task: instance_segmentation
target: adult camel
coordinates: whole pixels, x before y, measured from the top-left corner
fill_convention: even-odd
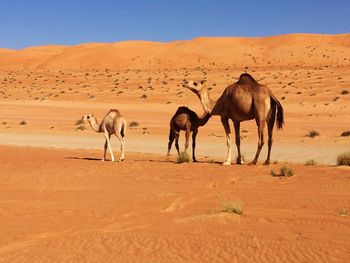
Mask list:
[[[111,162],[115,161],[114,155],[111,146],[110,139],[111,135],[115,134],[121,144],[121,153],[119,161],[124,161],[124,147],[125,141],[124,139],[126,127],[126,121],[117,109],[111,109],[103,119],[100,124],[98,122],[96,118],[93,114],[88,114],[83,116],[82,119],[84,121],[88,121],[88,122],[93,130],[98,133],[103,133],[105,138],[104,151],[104,156],[102,161],[106,161],[106,151],[108,146],[109,151],[111,155]]]
[[[251,165],[256,165],[259,155],[264,143],[264,130],[266,121],[268,129],[268,151],[267,158],[264,164],[266,165],[270,164],[270,152],[271,154],[273,128],[276,120],[276,111],[277,113],[277,128],[281,129],[284,123],[284,117],[282,105],[272,93],[270,89],[265,86],[258,83],[249,73],[242,74],[237,82],[227,87],[217,101],[210,99],[208,89],[204,81],[197,82],[184,80],[183,86],[189,89],[199,97],[204,111],[212,115],[220,115],[221,121],[226,133],[228,150],[226,161],[222,164],[230,165],[232,160],[231,153],[231,136],[230,132],[229,119],[233,120],[235,132],[235,138],[238,154],[236,164],[243,164],[241,156],[240,145],[240,122],[255,119],[258,129],[258,146],[254,160],[249,163]]]

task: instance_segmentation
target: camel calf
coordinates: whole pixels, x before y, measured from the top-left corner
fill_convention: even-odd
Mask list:
[[[172,144],[175,139],[175,146],[179,155],[180,155],[179,147],[178,143],[180,130],[186,131],[185,137],[186,135],[185,152],[186,152],[189,145],[189,136],[192,131],[192,156],[193,162],[197,162],[195,155],[196,137],[198,132],[198,128],[205,125],[208,121],[211,116],[210,114],[205,113],[202,117],[198,117],[197,114],[188,108],[183,106],[178,108],[176,112],[172,118],[170,122],[170,128],[169,137],[168,150],[167,157],[169,157]]]

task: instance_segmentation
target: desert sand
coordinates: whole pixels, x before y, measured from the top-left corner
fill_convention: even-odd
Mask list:
[[[350,150],[350,137],[340,134],[350,130],[350,35],[323,35],[293,34],[261,38],[214,38],[204,37],[191,40],[162,43],[139,41],[112,43],[88,43],[75,46],[52,45],[18,50],[0,49],[0,153],[1,196],[0,262],[216,262],[350,262],[350,168],[335,166],[337,154]],[[169,161],[165,159],[170,119],[179,106],[186,105],[201,115],[203,111],[197,97],[180,85],[183,79],[207,80],[212,98],[217,98],[226,86],[237,80],[241,72],[248,72],[261,83],[268,86],[283,105],[285,113],[285,125],[283,130],[275,130],[271,161],[275,164],[263,166],[267,145],[263,147],[258,166],[220,166],[226,155],[225,133],[217,116],[210,119],[207,125],[199,129],[196,151],[199,163],[176,164],[175,148]],[[111,107],[119,109],[129,123],[136,122],[137,126],[126,128],[126,160],[121,163],[101,162],[104,140],[102,135],[75,124],[84,114],[93,113],[100,121]],[[257,133],[255,121],[241,123],[242,151],[247,162],[254,157],[257,144]],[[278,171],[284,165],[294,170],[294,176],[285,179],[271,176],[271,170]],[[242,215],[224,212],[223,205],[232,202],[242,203]],[[119,159],[119,144],[114,137],[112,146]],[[320,133],[314,138],[307,136],[312,129]],[[305,162],[312,159],[318,164],[305,167]],[[183,134],[179,146],[183,149]]]

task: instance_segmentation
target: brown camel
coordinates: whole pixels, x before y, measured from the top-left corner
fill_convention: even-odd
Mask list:
[[[272,144],[272,137],[273,129],[276,118],[276,110],[277,112],[277,125],[278,129],[282,128],[284,121],[284,117],[282,105],[272,93],[270,89],[258,83],[250,74],[243,73],[237,82],[227,87],[217,101],[211,100],[206,86],[205,81],[197,82],[184,80],[183,86],[189,89],[199,97],[204,111],[212,115],[220,115],[226,134],[228,151],[226,161],[222,164],[227,165],[231,165],[231,136],[230,132],[229,119],[233,120],[235,131],[235,137],[238,154],[236,164],[242,164],[240,145],[240,122],[248,120],[255,119],[258,129],[258,136],[259,140],[256,154],[254,160],[249,164],[256,164],[261,150],[264,143],[264,132],[265,122],[267,123],[268,131],[268,151],[267,158],[264,164],[266,165],[270,164],[270,156]]]
[[[82,120],[84,121],[88,121],[93,130],[98,133],[103,133],[105,138],[104,151],[104,156],[102,161],[105,161],[106,157],[107,146],[111,155],[111,162],[115,161],[113,153],[110,142],[110,137],[114,133],[119,140],[121,144],[121,155],[119,161],[124,161],[124,145],[125,141],[124,139],[126,127],[126,120],[122,116],[119,111],[115,109],[111,109],[101,122],[99,125],[96,117],[92,114],[83,115]]]
[[[198,132],[198,128],[206,124],[211,116],[210,114],[206,113],[201,117],[200,117],[194,112],[188,108],[183,106],[178,108],[176,112],[172,118],[170,122],[170,129],[169,138],[167,158],[169,156],[172,144],[175,138],[175,146],[179,155],[180,155],[179,147],[178,143],[180,130],[186,131],[186,135],[185,152],[186,152],[189,145],[189,136],[192,131],[192,156],[193,162],[197,162],[195,155],[196,137]]]

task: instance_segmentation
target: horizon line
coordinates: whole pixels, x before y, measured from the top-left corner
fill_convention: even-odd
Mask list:
[[[175,42],[179,42],[192,41],[197,39],[210,38],[216,39],[223,38],[240,38],[255,39],[259,39],[275,37],[292,35],[297,36],[295,35],[324,36],[335,36],[350,35],[350,31],[346,33],[337,33],[333,34],[327,33],[285,33],[272,35],[258,36],[231,36],[227,35],[217,36],[199,36],[188,39],[178,39],[166,41],[143,40],[141,39],[130,39],[115,41],[102,41],[82,42],[74,44],[64,44],[52,43],[39,45],[27,46],[19,49],[7,48],[0,47],[0,49],[4,50],[15,51],[19,51],[31,48],[48,47],[53,46],[72,47],[87,44],[112,44],[130,42],[146,42],[153,43],[166,44]]]

